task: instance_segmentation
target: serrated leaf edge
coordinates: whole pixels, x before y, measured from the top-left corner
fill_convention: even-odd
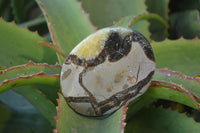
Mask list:
[[[51,25],[51,21],[50,20],[47,12],[45,8],[45,7],[41,1],[42,0],[38,0],[39,5],[40,5],[44,12],[44,15],[47,17],[45,17],[47,21],[47,24],[49,28],[50,34],[51,32],[51,37],[53,41],[53,44],[56,45],[57,48],[61,49],[59,45],[57,44],[57,40],[56,39]],[[95,31],[96,29],[97,31],[97,27],[94,26],[91,21],[89,16],[91,15],[88,14],[83,10],[82,3],[77,1],[78,0],[76,0],[77,4],[78,2],[81,8],[82,12],[82,13],[86,15],[90,24],[91,24]],[[62,58],[60,54],[58,54],[58,58],[60,63],[62,64]]]
[[[154,80],[150,83],[153,83],[149,86],[152,87],[157,87],[161,88],[170,89],[181,92],[187,95],[196,105],[199,110],[200,110],[200,104],[195,100],[194,95],[193,95],[186,89],[180,85],[173,83],[171,83],[163,81]],[[163,83],[165,85],[169,85],[164,87],[163,87]]]
[[[126,121],[125,123],[126,117],[126,113],[128,109],[127,105],[128,107],[128,103],[126,103],[123,107],[123,113],[121,119],[121,124],[120,133],[124,133],[124,130],[126,126]]]
[[[26,26],[24,27],[20,27],[19,24],[18,26],[14,20],[10,22],[5,21],[3,17],[1,15],[0,20],[1,20],[5,23],[9,24],[13,24],[14,25],[18,28],[21,29],[25,29],[29,32],[35,34],[40,37],[46,39],[48,38],[44,37],[43,37],[39,35],[38,31],[34,31],[28,30],[30,29]]]
[[[56,129],[53,129],[53,133],[58,133],[59,129],[59,123],[58,123],[60,111],[60,99],[61,95],[62,94],[58,93],[58,97],[60,98],[56,99],[58,104],[56,107],[57,112],[57,116],[54,117],[54,118],[56,122]]]
[[[189,91],[182,86],[171,82],[161,81],[156,80],[152,80],[150,87],[154,87],[154,86],[162,88],[165,88],[174,90],[179,91],[186,94],[197,106],[200,111],[200,103],[197,102],[196,99],[200,101],[200,98],[194,94],[189,92]],[[159,72],[161,72],[159,73],[165,74],[165,75],[170,77],[172,75],[177,76],[183,80],[187,80],[194,81],[200,84],[200,79],[195,77],[190,77],[183,74],[179,72],[167,70],[168,69],[157,69],[154,71]],[[163,86],[163,84],[165,85],[169,85],[167,86]]]
[[[86,12],[83,7],[83,3],[80,1],[76,0],[77,3],[79,3],[82,11],[82,13],[86,15],[89,22],[91,24],[95,31],[98,30],[98,27],[93,24],[90,17],[90,13]]]
[[[27,64],[15,66],[8,68],[4,70],[0,70],[0,75],[6,73],[6,72],[21,68],[25,68],[29,66],[37,66],[50,67],[48,68],[55,67],[60,68],[62,67],[58,64],[52,65],[50,65],[46,63],[34,63],[33,61],[29,61]]]
[[[20,76],[17,78],[10,80],[5,79],[0,86],[1,90],[2,88],[3,87],[8,84],[11,83],[14,83],[12,84],[10,85],[13,87],[19,86],[17,85],[19,84],[15,83],[14,82],[21,79],[29,79],[33,78],[38,77],[42,78],[45,77],[51,78],[60,79],[60,75],[59,74],[49,75],[48,75],[43,72],[40,72],[32,75],[26,76]],[[4,91],[6,90],[2,90],[0,91]]]
[[[188,80],[192,80],[198,82],[200,85],[200,79],[196,78],[198,77],[193,77],[187,76],[179,72],[175,71],[173,71],[165,69],[158,69],[158,67],[155,71],[166,74],[170,76],[172,75],[176,75],[180,77],[181,79]]]
[[[48,14],[42,2],[40,1],[42,0],[38,0],[39,4],[44,11],[44,15],[46,16],[47,24],[49,28],[50,34],[51,32],[51,37],[53,41],[54,46],[55,45],[59,48],[60,48],[59,45],[57,45],[57,42],[52,28],[50,19],[49,18]],[[61,64],[62,57],[61,59],[61,55],[58,54],[58,59]]]
[[[14,82],[21,79],[30,79],[36,77],[46,77],[58,79],[60,78],[60,74],[50,74],[52,75],[46,74],[42,71],[41,72],[30,75],[24,76],[20,76],[16,78],[8,80],[9,79],[5,79],[0,85],[1,91],[5,91],[5,90],[1,88],[10,83],[13,83],[15,84],[11,85],[13,87],[17,86],[17,83],[15,83]],[[45,63],[43,64],[39,63],[35,63],[31,61],[30,60],[27,64],[16,66],[8,68],[4,70],[2,70],[0,71],[0,75],[7,73],[7,72],[21,68],[25,68],[29,66],[40,66],[52,68],[54,67],[61,68],[61,66],[57,64],[55,65],[49,65]]]

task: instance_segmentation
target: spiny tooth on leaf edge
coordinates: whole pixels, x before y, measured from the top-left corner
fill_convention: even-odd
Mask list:
[[[46,63],[35,63],[32,61],[30,61],[26,64],[20,65],[11,67],[4,70],[2,70],[0,71],[0,75],[5,73],[6,72],[16,69],[25,67],[25,68],[29,66],[38,66],[51,67],[55,67],[60,68],[62,67],[58,64],[52,65],[50,65]]]
[[[26,30],[39,36],[39,37],[46,38],[41,36],[40,36],[37,30],[35,33],[34,31],[30,31],[27,26],[23,27],[20,27],[19,24],[18,26],[14,20],[10,22],[6,22],[2,16],[1,15],[0,20],[1,20],[8,24],[13,24],[17,27],[22,29],[26,29]]]
[[[126,113],[128,109],[127,105],[128,107],[128,103],[126,103],[123,107],[123,112],[121,120],[121,126],[120,133],[124,133],[124,131],[126,124],[125,119],[126,121]]]
[[[79,3],[79,4],[81,8],[82,12],[82,13],[86,15],[89,22],[91,24],[95,31],[98,30],[98,27],[93,24],[90,17],[90,14],[85,11],[83,7],[83,3],[80,1],[75,0]]]
[[[61,94],[59,92],[58,95],[59,99],[56,99],[56,100],[58,104],[56,107],[57,112],[57,116],[54,117],[54,118],[56,121],[56,129],[52,130],[55,132],[53,133],[58,133],[59,127],[58,121],[60,114],[60,100]]]
[[[188,90],[181,86],[177,84],[164,81],[162,81],[152,80],[150,87],[157,87],[167,89],[176,90],[174,91],[179,91],[185,94],[195,103],[196,107],[200,110],[200,105],[196,100],[193,94],[188,91]],[[163,86],[164,85],[166,86]]]

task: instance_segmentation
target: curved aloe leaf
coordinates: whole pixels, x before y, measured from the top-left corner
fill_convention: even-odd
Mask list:
[[[152,82],[150,87],[148,91],[141,97],[140,98],[135,100],[129,107],[128,114],[128,119],[137,111],[146,105],[150,104],[152,102],[157,99],[164,99],[178,102],[189,106],[195,109],[200,109],[200,99],[199,95],[200,87],[200,80],[197,76],[197,78],[188,77],[180,73],[162,69],[163,70],[157,69],[154,77],[154,81]],[[58,123],[56,132],[60,127],[61,129],[61,133],[65,130],[66,131],[73,130],[69,128],[71,127],[67,127],[61,124],[61,126],[59,123],[59,117],[58,118]],[[78,115],[77,114],[73,112],[75,116],[66,113],[65,115],[66,115],[64,119],[66,120],[68,114],[69,118],[70,119],[74,119],[72,118]],[[62,122],[60,121],[62,123],[68,123],[69,122],[63,120]],[[69,108],[65,102],[64,102],[66,106],[65,108]],[[79,130],[78,126],[77,128],[72,128]],[[71,110],[66,110],[67,113]],[[58,112],[60,112],[60,109],[58,109]],[[59,114],[58,116],[60,116],[64,116]],[[81,121],[79,118],[77,121]],[[79,117],[81,117],[82,116],[77,116]],[[65,101],[64,98],[63,101]],[[159,80],[161,81],[156,81]]]
[[[170,15],[170,24],[172,33],[174,38],[176,38],[182,36],[185,38],[193,38],[197,36],[200,37],[200,22],[199,24],[200,20],[199,14],[200,12],[197,10],[193,10],[189,11],[176,13]]]
[[[147,9],[150,13],[154,13],[159,15],[165,20],[166,24],[168,20],[168,16],[169,8],[168,10],[169,0],[147,0],[146,3],[148,8]],[[151,33],[151,39],[154,40],[159,41],[163,40],[167,37],[168,33],[168,29],[165,28],[156,21],[150,20],[150,25],[149,29]]]
[[[95,29],[89,20],[88,17],[81,8],[80,3],[74,0],[37,0],[37,2],[41,8],[46,17],[47,22],[48,20],[48,25],[51,35],[53,41],[55,45],[57,45],[61,48],[69,53],[78,43],[90,34],[94,32],[96,30]],[[61,64],[64,59],[65,58],[60,58]]]
[[[165,40],[161,42],[153,42],[151,43],[154,53],[156,61],[156,67],[159,68],[167,68],[174,71],[178,71],[190,76],[194,76],[198,74],[199,74],[200,70],[200,51],[200,40],[197,38],[192,40],[188,40],[181,38],[177,40]]]
[[[55,84],[59,84],[59,75],[61,67],[58,65],[37,64],[30,62],[27,64],[13,67],[0,71],[0,92],[3,92],[8,89],[13,88],[14,91],[24,96],[37,110],[43,114],[46,119],[50,121],[53,127],[55,128],[55,122],[53,118],[56,114],[56,105],[51,102],[53,101],[49,100],[50,96],[46,96],[43,92],[37,89],[33,86],[32,87],[28,86],[23,86],[25,85],[36,84],[40,84],[51,85],[55,86]],[[53,91],[49,88],[46,89],[50,89],[47,91]],[[58,89],[54,88],[52,89],[56,90]],[[45,87],[49,87],[47,86],[42,86]]]
[[[88,133],[112,133],[119,133],[124,131],[125,124],[124,121],[126,117],[126,111],[127,109],[125,105],[122,109],[121,109],[117,111],[113,114],[110,116],[106,118],[97,119],[93,118],[90,118],[79,115],[72,110],[67,104],[64,98],[60,93],[59,96],[57,111],[58,112],[57,117],[55,117],[57,125],[57,128],[53,131],[56,133],[69,133],[73,132]]]
[[[59,84],[59,77],[60,69],[61,69],[59,65],[54,65],[40,64],[36,64],[32,62],[27,63],[29,64],[13,67],[12,67],[2,71],[0,71],[0,92],[3,92],[11,88],[18,86],[33,84],[45,84],[50,85]]]
[[[149,41],[150,39],[150,33],[148,29],[149,28],[145,26],[144,22],[148,20],[155,20],[159,22],[163,26],[166,31],[167,31],[168,26],[164,19],[162,19],[159,15],[155,14],[144,14],[146,13],[133,17],[135,16],[129,16],[121,18],[121,20],[119,22],[115,23],[115,26],[122,26],[131,28],[138,31],[144,35]]]
[[[199,104],[197,99],[195,99],[193,95],[186,89],[182,87],[181,86],[174,83],[171,83],[159,81],[153,81],[151,87],[149,88],[152,88],[148,91],[148,95],[155,99],[163,99],[172,101],[180,103],[191,107],[195,109],[200,109]]]
[[[147,13],[146,9],[145,0],[122,0],[124,1],[118,0],[101,0],[97,1],[91,0],[80,0],[83,4],[83,8],[90,14],[92,22],[98,27],[101,28],[109,26],[112,26],[114,21],[118,21],[122,16],[131,16],[129,15],[137,16],[138,14]],[[149,23],[145,22],[144,26],[148,26],[148,24]]]
[[[161,69],[157,69],[153,78],[151,85],[146,93],[137,101],[129,106],[128,115],[129,118],[136,112],[146,105],[148,105],[157,99],[163,99],[172,101],[180,103],[191,107],[195,109],[200,110],[200,79],[197,77],[189,77],[180,73],[172,71]]]
[[[45,20],[44,16],[41,16],[36,18],[32,20],[31,20],[18,24],[18,26],[23,27],[27,27],[31,29],[32,27],[34,30],[34,27],[39,25],[46,24],[46,20]],[[42,28],[37,30],[40,31],[40,30],[43,31],[42,33],[46,31]]]
[[[146,133],[144,132],[153,133],[157,132],[162,133],[190,133],[188,132],[195,133],[200,132],[200,124],[198,123],[192,118],[187,117],[185,114],[181,114],[176,111],[173,111],[169,109],[157,108],[152,107],[150,108],[145,108],[133,116],[132,119],[129,120],[126,128],[125,129],[125,133],[130,133],[134,132],[139,133]]]
[[[44,46],[38,45],[38,42],[48,42],[48,40],[39,36],[38,34],[31,32],[26,29],[18,27],[13,23],[8,23],[1,19],[0,20],[0,30],[1,28],[0,37],[1,42],[0,45],[0,65],[3,67],[9,67],[21,64],[24,64],[31,60],[38,63],[45,62],[51,64],[55,64],[57,60],[57,58],[55,52]]]
[[[119,26],[131,28],[135,30],[140,32],[141,33],[149,40],[150,40],[150,33],[148,29],[149,23],[148,24],[147,20],[143,19],[138,22],[133,21],[141,16],[141,15],[137,16],[130,16],[122,17],[120,21],[114,24],[115,26]]]
[[[169,9],[168,10],[169,0],[152,0],[148,1],[150,0],[146,1],[147,6],[147,10],[151,13],[154,13],[160,15],[163,19],[167,20],[168,19],[168,15]]]
[[[163,81],[171,83],[175,83],[181,87],[183,87],[187,89],[188,90],[179,90],[182,91],[186,91],[186,93],[190,93],[190,96],[194,99],[198,100],[199,103],[200,103],[200,79],[197,77],[190,77],[182,74],[178,72],[171,71],[163,69],[158,69],[157,68],[156,73],[154,77],[154,80],[159,80],[160,82]],[[200,104],[196,105],[200,107]]]
[[[55,128],[56,123],[55,122],[54,117],[56,114],[56,105],[52,103],[50,99],[47,98],[47,96],[45,96],[42,92],[37,89],[33,87],[27,86],[23,86],[21,87],[15,87],[13,90],[18,93],[25,97],[43,116],[50,122],[53,128]]]
[[[9,67],[17,65],[26,63],[30,60],[33,60],[35,62],[45,62],[51,64],[55,64],[57,61],[56,53],[48,48],[47,47],[38,45],[38,42],[48,42],[48,40],[39,36],[38,34],[31,32],[26,29],[18,27],[15,23],[8,23],[1,19],[0,20],[0,30],[1,28],[0,37],[1,42],[0,44],[1,48],[0,49],[0,65],[2,66],[3,70],[0,75],[1,79],[0,84],[0,92],[2,92],[8,89],[12,88],[16,86],[20,86],[20,88],[31,88],[30,86],[22,87],[22,85],[29,85],[34,83],[50,84],[53,85],[55,84],[59,84],[59,75],[55,76],[52,72],[52,75],[48,75],[47,73],[39,73],[43,71],[44,71],[45,67],[44,67],[40,69],[36,69],[34,72],[34,69],[30,70],[32,66],[28,66],[26,70],[26,67],[17,69],[5,73],[5,71],[7,71],[6,67]],[[14,100],[16,101],[19,99],[17,99],[13,96],[11,96],[8,100],[3,103],[7,105]],[[10,91],[6,94],[7,96],[11,95]],[[53,123],[54,122],[50,123],[55,126],[55,122]],[[24,101],[23,101],[19,101],[17,102],[24,103]],[[1,96],[0,100],[3,101],[2,97]],[[49,102],[52,104],[50,99],[47,103]],[[44,113],[44,116],[49,115]],[[58,74],[60,70],[58,70],[57,73]],[[44,95],[41,92],[40,95]],[[26,113],[25,109],[23,112]],[[35,107],[39,110],[37,106]],[[53,117],[52,115],[51,119],[51,121]],[[50,82],[48,83],[48,79]],[[43,100],[41,103],[44,102]],[[61,68],[56,68],[59,69]],[[30,74],[29,76],[27,75]],[[17,77],[20,76],[22,77]],[[56,114],[51,114],[54,115]]]

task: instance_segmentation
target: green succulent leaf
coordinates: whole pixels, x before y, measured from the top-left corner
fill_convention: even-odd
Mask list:
[[[18,26],[23,27],[27,27],[31,29],[31,30],[35,28],[33,27],[36,27],[43,24],[46,24],[46,20],[45,20],[44,16],[41,16],[36,18],[32,20],[31,20],[18,24]],[[45,32],[44,28],[45,27],[40,27],[42,28],[37,30],[41,32],[43,32],[41,33]],[[42,31],[43,29],[44,31]]]
[[[144,14],[146,13],[139,15],[135,17],[133,16],[129,16],[122,18],[121,19],[119,22],[115,23],[115,26],[119,26],[128,27],[140,32],[141,33],[149,40],[150,40],[150,33],[147,26],[146,27],[144,22],[147,22],[147,20],[154,20],[159,22],[163,26],[166,31],[167,29],[167,24],[164,19],[162,19],[159,15],[155,14]]]
[[[2,71],[0,71],[0,91],[1,93],[11,88],[18,86],[20,86],[32,84],[45,84],[50,85],[59,84],[59,77],[60,69],[61,69],[59,65],[54,65],[40,64],[36,64],[32,62],[27,63],[29,64],[13,67],[12,67]]]
[[[53,127],[55,127],[55,123],[54,119],[53,119],[56,114],[56,105],[51,101],[56,100],[51,97],[55,98],[56,93],[58,90],[59,81],[60,66],[58,65],[37,64],[30,62],[27,64],[13,67],[0,71],[0,92],[3,92],[11,88],[16,92],[24,96],[37,110],[43,114],[46,119],[50,121]],[[40,84],[44,85],[42,87],[41,86],[35,84]],[[54,92],[54,94],[50,95],[48,95],[52,93],[50,92]],[[33,85],[31,86],[23,86],[25,85]],[[50,85],[48,86],[44,86],[45,85]],[[57,88],[54,87],[57,85]],[[40,89],[36,88],[40,87]],[[45,89],[45,87],[49,87]],[[47,93],[43,93],[43,91],[45,92]]]
[[[168,14],[169,10],[168,8],[169,0],[148,0],[146,1],[147,9],[150,13],[154,13],[160,15],[163,19],[167,20],[168,18]]]
[[[139,16],[140,17],[136,16],[137,17],[131,16],[125,16],[127,17],[122,17],[120,21],[114,24],[115,26],[119,26],[131,28],[135,30],[140,32],[141,33],[149,40],[150,40],[150,33],[148,29],[148,25],[149,25],[147,21],[148,20],[142,19],[138,22],[139,21],[133,21],[139,18],[141,17]]]
[[[196,109],[199,110],[200,110],[200,79],[195,77],[189,77],[178,72],[171,71],[162,69],[157,69],[153,79],[156,81],[153,81],[150,88],[153,87],[151,96],[158,99],[160,98],[169,100],[181,103]],[[158,92],[156,92],[156,88],[158,91],[160,87],[160,93]]]
[[[45,84],[35,84],[31,86],[31,88],[33,87],[37,89],[38,90],[44,94],[42,95],[45,95],[53,104],[57,105],[57,100],[56,100],[58,97],[57,93],[60,91],[60,85],[59,80],[58,78],[58,82],[52,85],[48,84],[49,85]]]
[[[177,102],[191,107],[195,109],[200,110],[200,79],[197,77],[190,77],[182,74],[178,72],[171,71],[163,69],[156,69],[153,79],[149,88],[146,93],[136,100],[136,101],[129,105],[128,116],[127,114],[128,120],[134,114],[138,111],[145,106],[150,104],[154,101],[158,99],[162,99]]]
[[[147,9],[150,13],[154,13],[159,15],[165,20],[166,24],[168,20],[168,16],[169,8],[168,10],[169,0],[147,0],[146,3],[148,8]],[[151,39],[153,40],[160,41],[165,39],[168,35],[168,29],[163,27],[158,21],[150,20],[150,25],[149,29],[151,33]]]
[[[38,42],[48,42],[48,40],[39,36],[38,34],[30,32],[26,29],[18,27],[13,23],[8,23],[1,19],[0,20],[0,29],[1,27],[0,38],[1,41],[0,46],[1,46],[0,53],[0,64],[2,69],[4,69],[0,71],[1,82],[0,80],[0,91],[1,93],[11,88],[18,86],[23,89],[24,88],[31,88],[31,86],[24,87],[23,85],[28,85],[36,83],[43,84],[50,84],[54,86],[55,84],[59,84],[59,75],[55,76],[55,72],[58,75],[60,71],[60,67],[56,67],[48,68],[47,65],[39,65],[31,66],[31,62],[27,67],[26,65],[22,66],[13,67],[13,66],[26,63],[30,60],[38,63],[41,62],[45,62],[50,64],[54,64],[57,62],[57,58],[55,52],[44,46],[38,45]],[[7,105],[14,100],[16,100],[14,96],[5,102],[5,105]],[[22,109],[22,112],[26,113],[26,111]],[[55,126],[55,122],[51,124]],[[8,68],[9,67],[12,67],[12,69],[12,70]],[[5,93],[9,96],[10,93]],[[53,117],[52,113],[51,122]],[[40,95],[44,95],[41,92]],[[44,100],[40,103],[45,102]],[[48,82],[48,78],[49,80],[51,82]],[[19,101],[22,103],[24,101]],[[39,110],[38,107],[35,108]],[[1,97],[1,101],[3,100]],[[46,117],[47,119],[50,117]],[[51,100],[48,101],[51,102]],[[34,90],[37,91],[39,90]],[[45,112],[44,115],[45,117]]]
[[[146,133],[144,132],[153,133],[157,132],[162,133],[186,133],[190,132],[191,133],[195,133],[200,132],[200,124],[194,121],[194,119],[192,118],[187,117],[185,114],[181,114],[176,111],[173,111],[169,109],[157,108],[152,107],[150,108],[145,108],[140,111],[132,117],[133,118],[129,120],[126,128],[125,129],[125,133],[133,133],[131,132],[138,133]]]
[[[81,8],[80,3],[74,0],[37,0],[37,2],[45,15],[48,23],[49,30],[51,34],[51,37],[55,45],[56,45],[69,53],[77,44],[90,34],[94,32],[96,30],[95,29],[89,20],[88,17]],[[61,65],[64,59],[65,58],[60,57],[60,61]]]
[[[179,38],[177,37],[183,36],[185,38],[191,39],[197,36],[200,37],[200,19],[199,14],[200,12],[197,10],[193,10],[189,11],[176,13],[170,15],[170,22],[171,30],[173,38]]]
[[[198,74],[199,74],[200,70],[200,51],[200,40],[197,38],[192,40],[188,40],[181,38],[177,40],[165,40],[161,42],[152,42],[151,45],[153,49],[156,61],[156,67],[159,68],[168,68],[169,70],[178,71],[182,73],[190,76],[194,76]]]
[[[192,40],[187,40],[182,38],[177,40],[165,40],[161,42],[152,42],[152,47],[154,51],[156,60],[157,68],[167,68],[165,69],[156,69],[154,77],[149,88],[146,93],[129,104],[129,111],[127,112],[127,105],[117,111],[108,117],[100,118],[89,118],[75,113],[67,104],[64,97],[60,94],[58,94],[60,87],[59,81],[61,68],[59,65],[47,65],[50,64],[55,64],[58,60],[61,65],[68,53],[83,39],[96,30],[89,19],[89,16],[83,9],[90,13],[91,19],[95,26],[101,28],[114,25],[117,26],[129,27],[140,32],[149,40],[153,40],[160,41],[167,37],[168,31],[168,20],[170,25],[169,33],[171,38],[176,38],[182,36],[189,38],[200,37],[199,5],[199,1],[187,2],[184,0],[178,5],[176,10],[181,12],[170,12],[170,16],[168,19],[168,11],[169,0],[95,0],[36,0],[44,15],[45,19],[43,17],[21,24],[21,26],[27,25],[31,26],[47,21],[53,44],[49,43],[47,39],[41,37],[37,34],[31,32],[24,28],[20,28],[14,23],[8,23],[0,19],[0,91],[0,132],[12,133],[13,131],[17,133],[32,132],[52,132],[51,128],[55,128],[54,132],[64,133],[69,132],[97,133],[124,132],[126,118],[127,126],[125,132],[129,133],[134,132],[170,132],[174,133],[179,132],[200,132],[200,125],[192,119],[183,114],[167,109],[151,107],[151,103],[158,99],[168,100],[189,106],[199,112],[200,108],[200,79],[198,75],[200,72],[200,40],[196,38]],[[0,16],[5,16],[4,19],[9,21],[14,18],[17,23],[24,21],[29,10],[35,2],[35,0],[29,0],[25,8],[24,0],[12,0],[4,2],[0,0]],[[21,108],[14,104],[16,101],[22,105]],[[173,1],[170,1],[169,8],[173,8]],[[58,106],[56,108],[56,99],[59,95]],[[23,99],[18,99],[14,94],[16,94]],[[188,3],[187,6],[183,6],[183,3]],[[29,60],[34,61],[26,64]],[[194,9],[189,12],[188,9]]]
[[[55,64],[57,60],[57,58],[55,52],[44,46],[38,45],[38,42],[48,42],[48,40],[39,36],[38,34],[34,33],[31,32],[26,29],[18,27],[13,23],[8,23],[1,19],[0,20],[0,30],[1,28],[0,37],[1,42],[0,45],[0,65],[3,67],[9,67],[21,64],[24,64],[31,60],[37,63],[45,62],[51,64]]]
[[[83,6],[83,7],[90,15],[91,19],[94,24],[95,25],[100,28],[111,26],[112,26],[114,21],[118,21],[123,16],[128,16],[132,15],[133,16],[137,16],[138,14],[147,13],[146,9],[145,0],[122,0],[124,1],[118,0],[101,0],[97,1],[91,0],[79,0],[82,2]],[[146,23],[145,26],[148,26],[147,22],[144,23]]]
[[[106,118],[90,118],[83,116],[80,115],[74,112],[67,104],[64,98],[60,93],[58,102],[57,113],[58,113],[56,119],[57,127],[54,131],[54,132],[65,133],[77,132],[88,133],[112,133],[119,133],[124,131],[125,124],[124,122],[126,115],[125,116],[127,108],[125,106],[121,109],[117,111],[113,114],[110,116]]]
[[[55,128],[56,122],[55,124],[54,116],[56,116],[56,105],[53,103],[52,103],[50,99],[48,99],[46,95],[45,95],[40,91],[36,88],[28,86],[23,86],[21,87],[22,86],[13,88],[14,91],[20,94],[26,98],[42,115],[50,122],[53,128]]]
[[[186,88],[188,92],[186,93],[190,93],[194,99],[200,99],[200,78],[196,77],[190,77],[180,73],[180,72],[171,71],[163,69],[158,69],[157,68],[156,73],[153,78],[155,80],[163,81],[171,83],[175,83],[181,87],[182,87]],[[198,101],[199,103],[200,101],[200,100]],[[200,105],[198,105],[199,106],[200,108]]]

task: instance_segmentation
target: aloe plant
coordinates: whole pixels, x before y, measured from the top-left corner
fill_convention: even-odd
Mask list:
[[[200,98],[200,51],[200,23],[199,16],[200,4],[198,0],[190,1],[185,0],[180,3],[179,1],[159,0],[114,0],[103,0],[99,1],[95,0],[32,0],[28,1],[22,0],[14,0],[6,1],[0,0],[0,15],[2,16],[0,20],[0,116],[0,132],[13,133],[45,132],[72,133],[76,132],[85,133],[117,133],[121,132],[130,133],[159,132],[163,133],[168,132],[174,133],[181,132],[200,132],[199,122]],[[118,26],[129,27],[142,33],[151,43],[155,55],[156,63],[156,71],[150,86],[146,93],[129,104],[123,107],[108,117],[100,118],[89,118],[75,113],[67,104],[60,90],[60,73],[63,61],[71,50],[82,40],[90,34],[94,32],[99,28],[107,27],[109,26]],[[39,7],[43,13],[34,19],[26,17]],[[46,33],[50,33],[50,38],[44,37]],[[39,33],[29,31],[37,29]],[[47,23],[48,29],[45,27]]]

